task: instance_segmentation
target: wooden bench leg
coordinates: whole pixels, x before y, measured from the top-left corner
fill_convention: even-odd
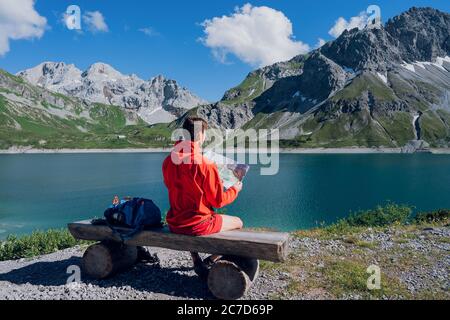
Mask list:
[[[82,270],[88,275],[96,279],[104,279],[131,267],[136,263],[137,257],[137,247],[124,245],[120,243],[106,242],[102,242],[89,246],[82,257]]]
[[[243,297],[251,286],[258,276],[259,270],[259,260],[233,256],[224,256],[212,266],[208,276],[208,287],[211,292],[216,298],[226,300],[234,300]]]

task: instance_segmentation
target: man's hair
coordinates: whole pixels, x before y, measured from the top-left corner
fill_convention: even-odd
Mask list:
[[[201,128],[201,133],[204,133],[208,128],[208,124],[206,120],[202,118],[198,117],[187,117],[184,122],[183,125],[183,129],[187,131],[188,132],[190,136],[185,138],[190,140],[193,141],[197,141],[200,128]],[[197,132],[194,131],[197,129]]]

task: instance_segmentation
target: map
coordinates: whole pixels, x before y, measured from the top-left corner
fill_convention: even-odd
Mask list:
[[[223,184],[226,189],[230,188],[238,182],[243,180],[248,172],[251,166],[244,164],[240,164],[236,162],[232,159],[225,157],[217,153],[211,151],[207,151],[209,152],[205,152],[204,156],[215,163],[217,165],[220,177],[222,180]]]

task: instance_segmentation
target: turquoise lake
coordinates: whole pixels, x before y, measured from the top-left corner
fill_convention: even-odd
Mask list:
[[[419,210],[431,210],[441,208],[450,208],[450,155],[416,154],[412,155],[388,154],[307,155],[303,154],[281,154],[280,159],[280,170],[276,176],[260,176],[258,166],[252,167],[244,183],[244,189],[235,203],[227,207],[227,213],[240,216],[248,227],[267,227],[286,231],[313,227],[323,223],[331,223],[353,211],[370,208],[388,201],[415,206]],[[162,153],[142,154],[68,154],[0,155],[0,238],[5,238],[8,233],[23,234],[38,229],[61,227],[72,221],[101,216],[115,194],[122,196],[139,196],[153,199],[163,212],[168,209],[167,192],[162,181],[161,164],[166,155]]]

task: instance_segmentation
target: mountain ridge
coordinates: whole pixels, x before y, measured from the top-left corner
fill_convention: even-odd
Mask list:
[[[146,122],[150,124],[165,122],[171,122],[188,110],[201,104],[205,105],[206,101],[196,96],[184,87],[180,86],[175,80],[167,79],[161,75],[153,77],[148,80],[142,80],[136,74],[124,75],[106,63],[98,62],[93,64],[83,71],[79,69],[73,64],[66,64],[62,62],[44,62],[34,67],[18,72],[16,75],[35,85],[43,87],[52,91],[86,100],[90,102],[114,105],[133,110]]]
[[[417,126],[422,132],[421,136],[434,147],[448,147],[450,142],[450,110],[448,102],[450,95],[450,35],[450,14],[431,8],[413,8],[391,19],[379,28],[345,30],[338,38],[307,54],[295,57],[289,62],[279,63],[251,72],[241,84],[227,92],[220,103],[227,106],[234,105],[238,110],[244,106],[251,109],[251,113],[243,113],[245,118],[235,119],[233,128],[253,128],[280,128],[282,139],[289,140],[288,145],[300,147],[347,147],[356,146],[379,147],[401,147],[415,139]],[[288,68],[281,73],[288,75],[279,77],[263,90],[258,90],[267,79],[266,75],[281,68]],[[206,114],[206,110],[218,104],[198,107],[198,114]],[[221,127],[214,117],[212,122]]]
[[[154,141],[170,143],[170,130],[179,126],[187,115],[197,115],[206,118],[211,126],[222,129],[280,129],[281,146],[306,148],[377,147],[413,149],[419,147],[449,148],[450,141],[450,14],[430,8],[413,8],[387,21],[379,28],[354,29],[345,31],[336,39],[306,54],[250,72],[241,84],[227,91],[219,102],[207,103],[181,90],[175,81],[158,76],[145,81],[134,75],[123,75],[109,65],[97,63],[84,71],[63,63],[41,64],[34,70],[18,73],[19,77],[3,74],[4,78],[14,79],[13,84],[0,81],[0,88],[7,91],[14,87],[27,85],[46,96],[56,92],[61,100],[52,107],[42,111],[41,104],[53,105],[41,97],[32,98],[26,107],[34,106],[42,112],[62,113],[60,101],[75,99],[77,107],[90,123],[100,116],[102,123],[107,123],[108,105],[115,117],[122,119],[120,125],[100,129],[103,135],[108,129],[112,135],[125,135],[133,146],[145,145],[144,136],[151,135]],[[7,105],[16,105],[21,90],[13,90],[17,96],[2,96]],[[131,128],[137,129],[136,139],[130,137]],[[92,129],[92,124],[87,124],[89,133],[95,134],[97,128]],[[91,112],[100,105],[101,112]],[[34,122],[40,124],[40,115]]]

